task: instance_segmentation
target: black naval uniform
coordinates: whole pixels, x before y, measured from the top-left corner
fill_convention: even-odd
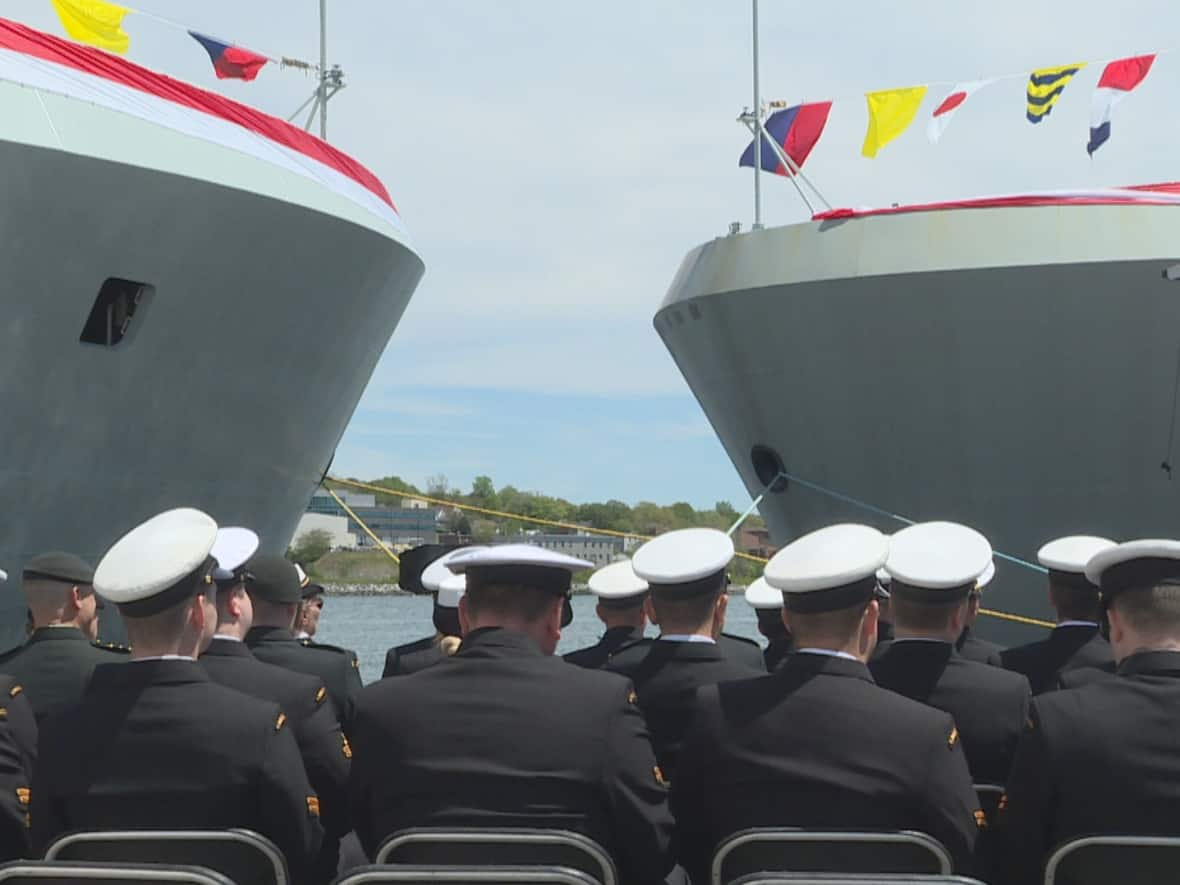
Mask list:
[[[605,669],[630,678],[637,694],[638,703],[650,730],[652,743],[662,770],[669,781],[674,781],[678,754],[687,728],[693,714],[697,689],[723,681],[753,678],[765,672],[762,668],[755,669],[726,656],[716,643],[667,640],[662,638],[634,643],[613,656]]]
[[[959,731],[970,772],[976,784],[1005,784],[1011,767],[1017,742],[1028,718],[1030,691],[1027,680],[1021,675],[961,657],[951,642],[895,639],[881,647],[868,666],[873,678],[880,686],[951,714]]]
[[[1004,647],[992,642],[980,638],[973,633],[970,626],[966,626],[956,642],[956,647],[960,656],[969,661],[973,661],[999,667],[1002,666],[1001,657]]]
[[[1065,671],[1083,667],[1100,667],[1111,664],[1113,660],[1109,643],[1100,634],[1097,624],[1069,624],[1055,627],[1046,639],[1029,644],[1006,649],[1000,656],[1004,668],[1024,674],[1029,680],[1034,696],[1055,689],[1059,675]]]
[[[399,675],[406,675],[436,664],[445,657],[439,645],[438,634],[388,649],[386,655],[382,678]]]
[[[40,852],[59,835],[73,830],[157,828],[250,828],[276,842],[296,875],[307,869],[318,851],[322,834],[318,802],[309,784],[295,740],[277,704],[267,703],[213,682],[200,664],[190,659],[156,659],[97,667],[86,695],[77,706],[49,717],[40,725],[39,762],[33,784],[32,829],[33,849]]]
[[[763,658],[766,671],[773,672],[778,669],[794,649],[794,640],[792,636],[785,638],[770,639],[767,648],[763,650]]]
[[[0,672],[14,676],[23,687],[38,723],[49,714],[73,705],[80,700],[96,665],[126,660],[126,650],[94,644],[79,628],[71,626],[40,627],[21,645],[0,657]]]
[[[18,682],[10,676],[0,676],[0,862],[31,856],[29,817],[30,790],[37,756],[37,728],[31,706]]]
[[[602,668],[614,654],[627,645],[643,639],[643,628],[620,626],[606,630],[598,643],[566,654],[563,660],[575,665],[592,669]]]
[[[1003,858],[1011,864],[1004,881],[1019,885],[1039,883],[1046,852],[1060,842],[1085,834],[1180,835],[1180,755],[1177,751],[1177,736],[1180,732],[1180,651],[1149,651],[1133,654],[1121,662],[1117,676],[1074,690],[1048,693],[1033,700],[1031,721],[1021,739],[1000,820],[1005,847]]]
[[[978,827],[978,805],[954,722],[947,714],[876,686],[866,666],[858,660],[797,651],[772,675],[707,687],[698,692],[698,708],[681,749],[671,798],[683,863],[695,882],[707,882],[712,850],[722,839],[744,828],[790,826],[830,829],[913,829],[928,833],[948,848],[958,870],[969,870]]]
[[[388,834],[413,826],[535,826],[576,830],[600,842],[618,864],[622,882],[640,885],[659,882],[670,869],[669,844],[673,823],[666,804],[666,789],[629,683],[616,675],[566,665],[560,658],[544,655],[529,636],[502,628],[484,628],[469,634],[454,657],[409,679],[386,679],[366,687],[357,698],[353,735],[354,757],[350,780],[352,818],[361,843],[371,854]]]
[[[733,634],[722,632],[717,638],[717,644],[724,656],[728,659],[760,672],[766,672],[766,665],[763,655],[763,651],[759,643],[751,639]]]
[[[256,698],[277,703],[288,718],[286,724],[295,738],[312,788],[319,798],[324,838],[316,866],[319,880],[330,881],[336,874],[339,840],[350,828],[347,813],[347,783],[351,750],[336,718],[322,681],[310,675],[295,672],[257,660],[243,642],[225,638],[214,638],[198,660],[213,681]]]
[[[357,658],[354,653],[333,646],[316,644],[305,646],[293,636],[290,630],[279,627],[252,627],[245,638],[246,644],[257,659],[286,669],[319,677],[326,687],[338,720],[345,733],[349,733],[349,726],[355,694],[362,686]]]

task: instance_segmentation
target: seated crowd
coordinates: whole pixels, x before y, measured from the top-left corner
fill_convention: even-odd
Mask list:
[[[284,558],[260,553],[258,536],[187,507],[158,515],[122,536],[95,567],[64,552],[34,557],[21,571],[33,632],[0,662],[0,857],[39,857],[56,838],[76,829],[254,829],[281,848],[296,883],[327,883],[348,863],[350,832],[370,859],[387,836],[411,827],[535,827],[577,831],[600,843],[615,862],[622,883],[707,882],[715,846],[737,831],[757,827],[921,831],[945,846],[957,872],[994,883],[1039,883],[1047,854],[1061,842],[1086,834],[1180,835],[1180,543],[1071,536],[1050,542],[1038,552],[1059,624],[1039,643],[1001,650],[970,633],[982,589],[995,570],[987,538],[966,526],[941,521],[908,526],[890,537],[864,525],[835,525],[804,535],[777,553],[747,593],[769,647],[724,634],[733,543],[719,530],[669,531],[590,577],[605,631],[599,644],[560,657],[553,654],[570,617],[571,576],[591,563],[527,545],[410,551],[402,576],[434,594],[435,636],[389,650],[382,680],[362,687],[355,654],[313,641],[320,588]],[[108,648],[94,641],[103,605],[118,606],[131,648]],[[981,807],[982,785],[994,786],[998,799]],[[643,638],[649,620],[660,635]]]

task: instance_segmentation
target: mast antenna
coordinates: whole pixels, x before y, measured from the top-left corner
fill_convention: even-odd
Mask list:
[[[315,92],[287,118],[290,123],[310,106],[310,111],[303,128],[309,132],[318,114],[320,138],[327,141],[327,109],[328,101],[345,86],[343,71],[339,65],[334,65],[329,69],[327,62],[327,0],[319,0],[320,20],[320,57],[318,71],[318,82]]]
[[[753,76],[753,114],[755,119],[754,132],[754,218],[752,229],[757,230],[763,228],[761,212],[761,184],[760,179],[762,160],[762,128],[763,112],[761,100],[759,76],[759,0],[752,0],[752,54]]]

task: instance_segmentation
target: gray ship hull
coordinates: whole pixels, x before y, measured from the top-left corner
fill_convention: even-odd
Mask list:
[[[756,445],[774,450],[797,481],[768,496],[761,510],[778,544],[830,522],[852,520],[895,531],[902,523],[864,505],[915,520],[953,519],[975,526],[1003,553],[1034,562],[1037,547],[1052,537],[1077,531],[1116,537],[1176,537],[1180,529],[1180,481],[1161,464],[1180,461],[1173,432],[1180,351],[1180,285],[1160,276],[1180,256],[1180,211],[1171,207],[1072,206],[933,212],[800,225],[719,239],[689,254],[654,322],[752,496],[764,487],[751,456]],[[1042,618],[1050,616],[1040,574],[998,559],[998,576],[984,597],[987,607]],[[981,619],[982,634],[1010,642],[1034,638],[1036,630],[993,619]]]

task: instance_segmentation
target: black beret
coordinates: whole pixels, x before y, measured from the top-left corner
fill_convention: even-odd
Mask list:
[[[40,554],[32,558],[25,564],[22,575],[23,579],[38,578],[54,580],[74,584],[92,584],[94,577],[94,567],[79,557],[66,552],[55,551]]]
[[[292,563],[280,556],[265,554],[255,554],[244,566],[244,583],[249,593],[265,601],[277,604],[299,603],[302,598],[302,592],[297,571]]]
[[[324,587],[318,583],[310,582],[301,588],[301,599],[306,600],[324,593]]]

